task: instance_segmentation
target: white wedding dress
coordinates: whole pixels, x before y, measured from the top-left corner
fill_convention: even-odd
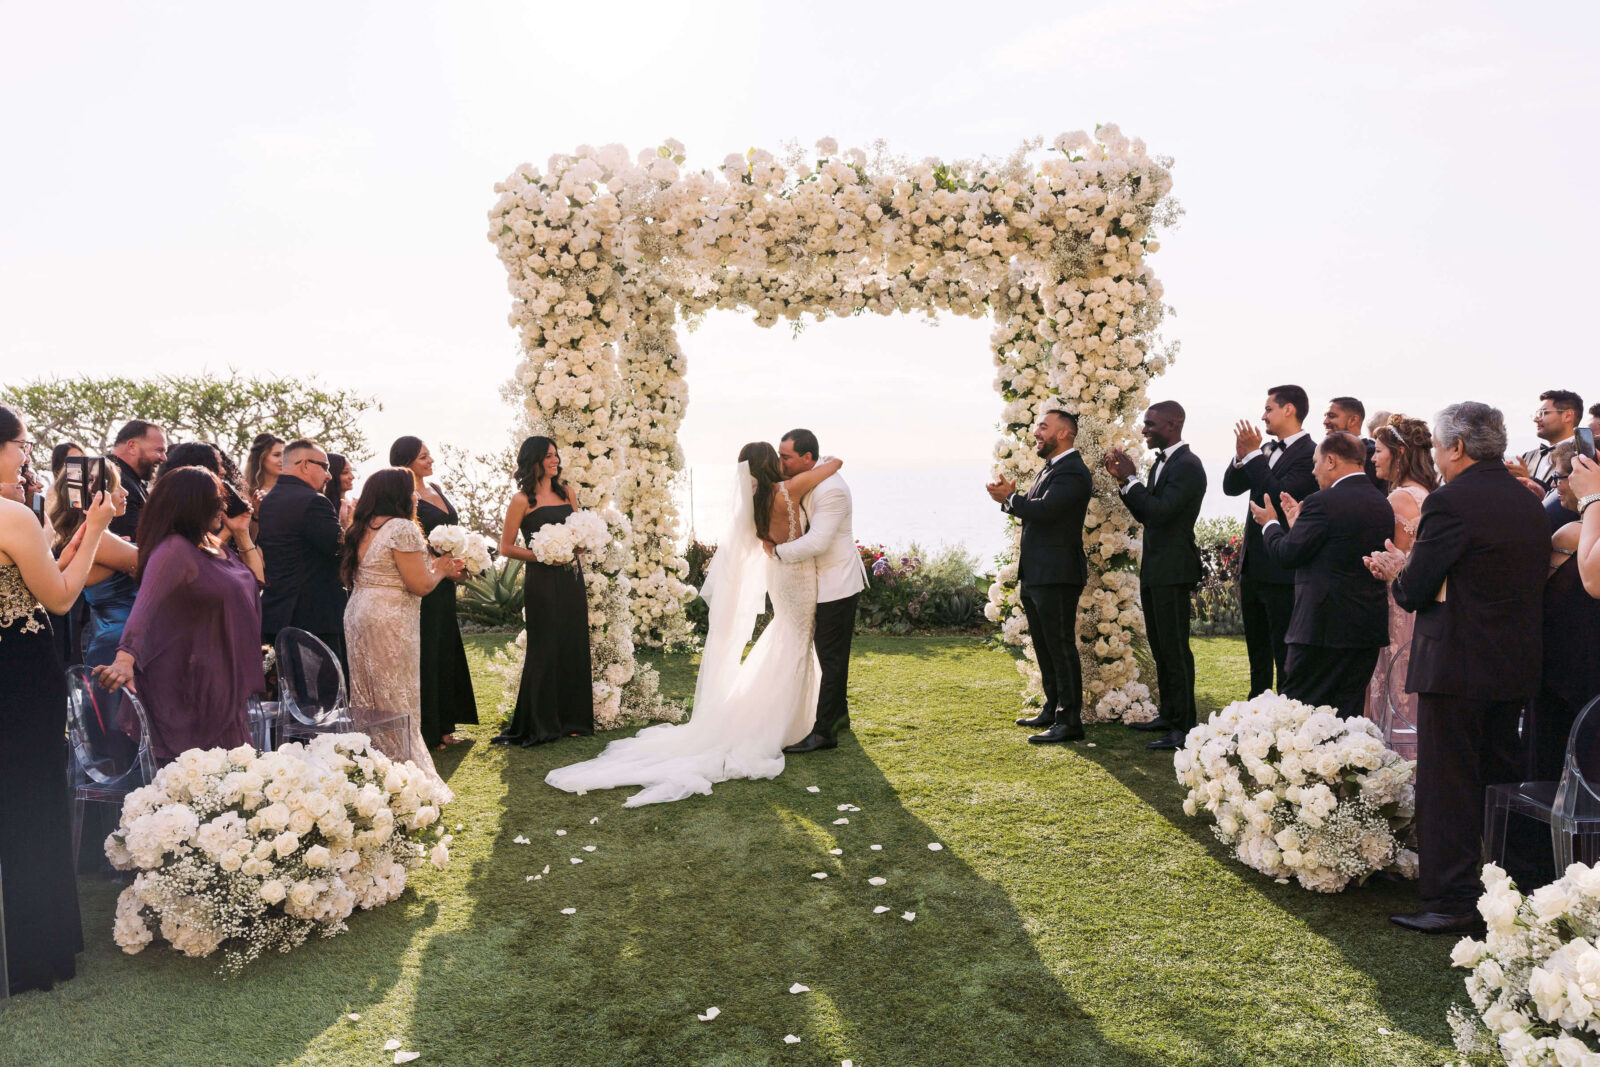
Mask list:
[[[549,772],[547,784],[571,792],[641,785],[643,789],[626,800],[625,807],[676,801],[695,794],[710,794],[714,783],[736,778],[771,779],[784,771],[783,747],[803,739],[810,731],[816,713],[820,670],[813,643],[817,582],[814,559],[788,565],[765,555],[754,527],[752,481],[747,463],[739,464],[734,516],[710,566],[701,594],[709,606],[708,629],[689,722],[647,727],[634,736],[610,743],[597,758]],[[801,533],[800,511],[780,482],[777,501],[787,511],[791,541]],[[775,615],[747,657],[741,658],[769,594]]]

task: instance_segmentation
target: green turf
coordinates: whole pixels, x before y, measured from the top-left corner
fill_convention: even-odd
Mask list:
[[[1169,756],[1144,751],[1144,737],[1117,725],[1090,728],[1091,746],[1032,748],[1013,724],[1017,678],[1009,657],[969,638],[856,639],[851,688],[853,731],[836,750],[794,759],[778,781],[719,785],[712,797],[624,811],[621,792],[568,797],[541,784],[548,769],[598,752],[603,737],[511,751],[486,745],[492,715],[440,763],[460,797],[446,821],[461,824],[449,872],[421,871],[400,902],[353,918],[348,934],[257,962],[232,981],[159,945],[127,958],[109,940],[116,885],[98,877],[81,881],[87,940],[76,980],[0,1007],[0,1064],[389,1064],[388,1038],[423,1054],[416,1064],[821,1064],[892,1065],[1089,1064],[1438,1064],[1450,1055],[1445,1010],[1462,988],[1447,959],[1451,942],[1399,932],[1384,918],[1416,903],[1412,889],[1376,885],[1329,898],[1270,881],[1227,859],[1202,823],[1183,817]],[[1246,672],[1239,640],[1197,640],[1202,713],[1242,694]],[[495,681],[481,666],[494,637],[469,639],[481,704],[492,704]],[[661,665],[669,694],[692,692],[693,661],[670,656]],[[694,1015],[715,1004],[722,1016],[702,1024]]]

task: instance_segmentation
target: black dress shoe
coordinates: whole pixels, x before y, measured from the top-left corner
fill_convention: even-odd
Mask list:
[[[1172,723],[1162,718],[1158,717],[1146,722],[1127,723],[1130,729],[1145,732],[1170,732],[1175,728]]]
[[[836,739],[820,733],[812,733],[797,743],[784,747],[782,751],[786,754],[800,754],[837,747]]]
[[[1036,744],[1043,744],[1067,742],[1081,740],[1086,736],[1084,728],[1081,724],[1071,724],[1064,722],[1056,722],[1042,733],[1029,735],[1028,742]]]
[[[1042,712],[1032,717],[1020,717],[1015,720],[1016,725],[1031,728],[1049,727],[1056,722],[1053,713]]]
[[[516,743],[518,739],[511,735],[502,733],[490,739],[490,743],[494,745],[510,745]]]
[[[1480,936],[1485,933],[1485,924],[1477,913],[1456,914],[1426,911],[1411,914],[1391,916],[1391,921],[1401,927],[1427,934]]]
[[[1163,736],[1147,744],[1147,749],[1162,751],[1181,749],[1184,745],[1188,731],[1180,730],[1172,730]]]

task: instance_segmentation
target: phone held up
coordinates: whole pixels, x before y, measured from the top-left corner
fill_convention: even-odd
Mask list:
[[[72,456],[65,459],[61,476],[64,482],[66,499],[69,506],[80,511],[86,511],[97,496],[106,490],[105,458],[97,456]]]
[[[232,519],[249,512],[251,508],[234,486],[228,482],[223,480],[224,498],[224,513],[227,518]]]
[[[1576,429],[1576,443],[1577,453],[1584,456],[1592,461],[1596,459],[1596,450],[1593,430],[1587,427],[1581,427]]]

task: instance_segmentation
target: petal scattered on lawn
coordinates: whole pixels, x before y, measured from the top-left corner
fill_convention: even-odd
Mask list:
[[[577,796],[584,796],[587,794],[587,790],[579,790],[575,792]]]
[[[458,823],[455,827],[455,831],[459,832],[464,830],[464,824]]]
[[[593,825],[597,825],[599,821],[599,817],[592,817],[588,824]]]
[[[1091,742],[1087,742],[1089,743],[1086,743],[1086,747],[1097,747],[1095,743]]]
[[[565,829],[557,829],[555,832],[556,836],[566,836],[567,832]]]
[[[540,874],[532,876],[532,880],[542,880],[543,874]]]
[[[812,785],[806,787],[807,791],[811,793],[819,793],[820,789],[818,786]]]
[[[797,982],[789,988],[788,992],[791,994],[797,994],[809,992],[811,991],[809,987]]]
[[[881,851],[883,846],[880,844],[873,844],[869,846],[870,850],[877,851]]]
[[[419,1059],[422,1053],[414,1051],[395,1051],[393,1059],[393,1063],[398,1064],[403,1064]]]
[[[811,875],[812,878],[819,880],[825,880],[829,875],[825,872],[816,872]]]
[[[849,1059],[844,1059],[841,1063],[840,1067],[854,1067],[853,1061]]]
[[[713,1020],[720,1015],[720,1008],[713,1006],[707,1009],[705,1013],[696,1015],[698,1020],[704,1022]]]
[[[530,882],[534,880],[540,876],[535,875],[525,876],[525,882]]]
[[[550,865],[547,864],[543,869],[542,874],[550,874]]]
[[[836,856],[842,855],[843,850],[839,848],[830,849],[828,854]]]
[[[519,834],[513,840],[513,844],[530,844],[531,840]]]
[[[881,886],[886,884],[886,878],[879,876],[875,877],[868,878],[868,884],[875,886]]]
[[[846,825],[850,823],[850,819],[843,817],[837,819],[832,823],[835,825]]]
[[[583,851],[592,853],[596,851],[596,846],[591,845],[583,846]]]
[[[932,842],[927,845],[927,848],[931,851],[942,851],[944,847],[940,842]]]
[[[880,905],[874,907],[873,912],[875,914],[881,914],[890,910],[889,906]]]
[[[570,859],[570,864],[577,865],[583,863],[583,860],[580,858],[574,857]]]
[[[1379,1035],[1386,1036],[1391,1036],[1391,1031],[1386,1028],[1379,1027],[1377,1031]]]
[[[561,914],[566,915],[572,915],[576,913],[576,908],[569,907],[567,908],[561,909]]]
[[[791,1045],[800,1043],[801,1039],[797,1036],[790,1034],[785,1036],[783,1040],[787,1044]]]
[[[394,1051],[402,1048],[402,1042],[397,1039],[390,1039],[383,1046],[384,1051]]]
[[[360,1013],[351,1013],[346,1016],[351,1021],[360,1021],[361,1017]]]
[[[909,922],[916,920],[916,912],[907,911],[902,914],[901,918]]]

